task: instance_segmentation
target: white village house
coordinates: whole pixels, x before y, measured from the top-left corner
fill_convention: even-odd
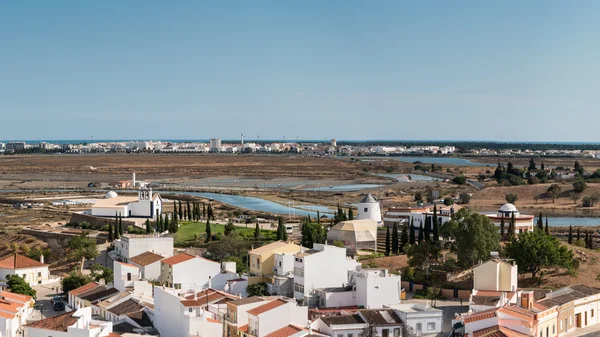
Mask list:
[[[116,258],[128,263],[130,258],[134,257],[146,252],[151,252],[155,254],[160,255],[166,258],[173,256],[174,248],[174,241],[172,237],[162,237],[157,235],[151,234],[135,235],[137,234],[124,234],[121,238],[115,241],[115,248]]]
[[[43,255],[40,255],[40,261],[37,261],[16,253],[14,253],[0,260],[0,279],[6,280],[7,275],[11,275],[15,274],[23,278],[28,284],[33,285],[44,284],[49,282],[49,274],[48,265],[44,264],[44,259]]]

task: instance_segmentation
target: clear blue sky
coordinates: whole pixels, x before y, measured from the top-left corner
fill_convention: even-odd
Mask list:
[[[598,127],[600,120],[600,1],[414,1],[342,1],[218,1],[210,5],[203,1],[0,1],[0,139],[100,139],[161,139],[236,138],[243,132],[247,138],[286,139],[454,139],[548,141],[600,141]]]

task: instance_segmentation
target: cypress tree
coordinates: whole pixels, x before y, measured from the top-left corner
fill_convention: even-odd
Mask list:
[[[415,236],[414,218],[411,218],[410,227],[409,237],[409,241],[410,245],[414,245],[416,241]]]
[[[585,248],[588,248],[589,244],[588,230],[587,232],[586,230],[584,238],[584,242]]]
[[[175,200],[173,203],[173,213],[174,215],[178,214],[177,207],[177,203]],[[175,219],[174,217],[173,219]]]
[[[164,222],[162,228],[161,228],[163,233],[164,232],[169,229],[170,221],[173,221],[173,219],[169,219],[168,214],[165,214]]]
[[[420,244],[424,239],[423,226],[421,223],[419,226],[419,230],[417,242]]]
[[[114,238],[116,239],[120,239],[121,235],[120,237],[119,228],[119,223],[118,218],[115,223],[114,232]]]
[[[385,248],[385,255],[388,256],[390,255],[390,248],[391,250],[390,243],[391,245],[390,238],[390,229],[388,226],[386,230]]]
[[[348,220],[354,220],[353,208],[352,210],[351,206],[348,211]]]
[[[398,231],[397,223],[395,223],[393,224],[392,235],[392,253],[394,254],[398,254],[399,250]]]
[[[545,228],[546,235],[547,234],[549,235],[550,234],[549,230],[548,217],[546,217]]]
[[[543,160],[541,163],[541,170],[543,171],[545,168]]]
[[[437,208],[435,204],[434,205],[434,213],[432,221],[433,221],[433,242],[438,242],[439,240],[439,226],[437,214]]]
[[[572,225],[570,225],[569,228],[568,239],[568,243],[571,244],[573,243],[573,234]]]
[[[505,232],[505,227],[504,214],[501,219],[500,226],[500,234],[501,240],[504,240]]]
[[[401,252],[405,252],[406,246],[408,243],[408,226],[406,225],[404,225],[402,229],[401,235],[400,238],[400,248]]]
[[[178,220],[184,219],[183,218],[183,211],[182,204],[181,200],[178,200]]]
[[[201,216],[204,217],[206,217],[207,212],[206,207],[206,205],[203,201],[202,204],[202,212]]]
[[[176,233],[178,231],[179,223],[178,221],[171,221],[169,229],[170,234],[171,233]]]
[[[284,240],[283,238],[285,231],[283,225],[283,220],[281,216],[279,216],[278,219],[278,224],[277,231],[276,240]]]
[[[429,241],[431,238],[431,217],[430,217],[426,215],[424,233],[424,240]]]
[[[515,238],[516,223],[515,222],[515,215],[516,214],[512,213],[511,218],[508,229],[508,231],[507,235],[509,240],[511,240]]]
[[[109,224],[108,238],[109,242],[113,242],[114,240],[113,225],[111,221]]]
[[[149,219],[146,219],[145,225],[146,229],[146,234],[150,234],[151,232],[151,228]]]
[[[211,229],[210,220],[207,220],[206,225],[206,239],[205,243],[212,241],[212,233]]]
[[[188,201],[186,201],[187,218],[188,221],[192,221],[192,217],[191,210],[190,202]]]
[[[544,226],[543,221],[542,214],[540,211],[539,217],[537,221],[537,224],[538,230],[544,230]]]
[[[589,241],[589,249],[595,249],[594,246],[593,235],[593,231],[591,234],[590,232]]]
[[[122,219],[122,215],[120,213],[119,218],[119,235],[122,236],[124,232],[123,229]]]
[[[216,220],[214,218],[213,210],[211,204],[208,204],[207,215],[208,219],[212,220]]]
[[[320,213],[318,209],[317,211],[317,223],[321,224],[319,223],[321,223],[320,218]]]
[[[576,240],[579,241],[581,240],[580,231],[580,227],[577,227],[577,231]]]
[[[255,240],[258,240],[260,236],[260,227],[258,222],[257,222],[255,227],[254,236]]]

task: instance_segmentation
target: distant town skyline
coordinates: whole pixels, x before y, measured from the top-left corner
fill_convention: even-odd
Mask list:
[[[393,140],[557,142],[598,142],[597,129],[600,77],[600,46],[596,43],[600,27],[598,2],[526,1],[481,2],[467,0],[459,3],[382,1],[376,3],[348,1],[282,3],[262,1],[235,5],[195,3],[175,4],[147,0],[143,5],[118,1],[92,2],[72,2],[0,3],[0,140],[19,140],[109,139],[239,139],[241,132],[249,139],[291,140]]]

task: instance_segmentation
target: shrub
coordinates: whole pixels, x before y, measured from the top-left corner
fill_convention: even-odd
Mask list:
[[[587,184],[586,183],[583,179],[579,179],[573,183],[573,189],[575,193],[582,193],[587,188]]]
[[[452,180],[455,184],[462,185],[466,184],[466,177],[461,175],[462,176],[457,176]]]
[[[461,193],[459,197],[461,205],[462,204],[469,204],[471,199],[471,195],[468,193]]]
[[[454,199],[450,197],[445,197],[443,203],[444,201],[444,205],[449,206],[454,204]]]
[[[508,193],[507,195],[506,193],[505,200],[509,203],[515,203],[518,199],[518,194],[514,193]]]

